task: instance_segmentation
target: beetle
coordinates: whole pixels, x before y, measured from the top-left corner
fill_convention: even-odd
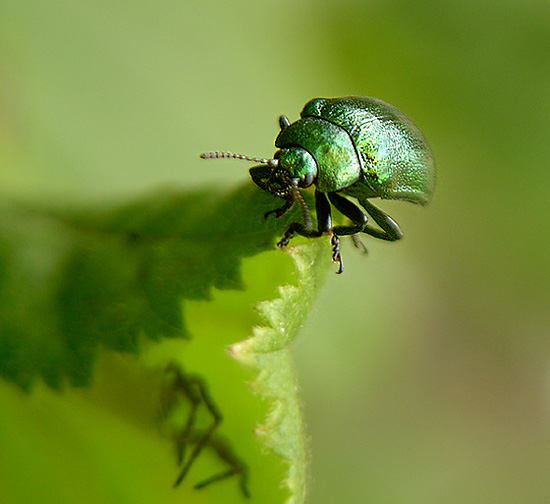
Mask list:
[[[303,222],[292,222],[276,246],[286,247],[295,233],[312,239],[327,234],[331,236],[332,260],[340,265],[336,273],[343,273],[343,264],[340,249],[340,236],[352,235],[357,246],[360,242],[355,235],[362,233],[387,241],[395,241],[404,237],[400,227],[392,218],[370,202],[371,198],[402,200],[425,206],[432,199],[436,179],[434,158],[427,142],[420,130],[409,118],[395,107],[376,98],[360,96],[335,98],[315,98],[306,103],[301,113],[301,118],[292,124],[285,115],[279,117],[280,131],[275,141],[277,150],[272,159],[261,159],[228,152],[209,152],[201,154],[201,158],[235,158],[261,163],[249,170],[253,182],[267,192],[284,200],[284,205],[266,213],[265,218],[272,214],[278,218],[285,214],[296,202],[301,206]],[[316,229],[300,190],[315,185]],[[331,204],[352,222],[347,225],[332,226]],[[373,219],[377,227],[368,224],[368,215]],[[355,198],[363,210],[348,198]]]

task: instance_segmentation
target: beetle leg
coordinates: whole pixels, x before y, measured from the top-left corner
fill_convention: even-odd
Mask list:
[[[352,236],[354,243],[357,248],[362,248],[363,253],[367,253],[366,246],[357,238],[356,234],[362,231],[366,226],[368,218],[366,214],[358,207],[346,198],[336,193],[329,193],[328,196],[330,201],[340,212],[351,220],[354,225],[340,226],[336,226],[332,228],[335,237],[348,235]],[[341,255],[339,251],[339,240],[336,244],[333,239],[333,260],[340,262],[340,269],[337,273],[341,273],[343,268],[342,264]]]
[[[200,394],[192,379],[187,376],[174,362],[167,366],[166,373],[170,373],[174,375],[170,387],[166,389],[166,393],[163,402],[163,408],[165,416],[169,416],[176,405],[177,395],[184,396],[188,399],[191,404],[190,409],[185,426],[177,435],[175,439],[177,459],[180,466],[185,456],[186,447],[192,436],[192,431],[194,427],[198,408],[201,402]]]
[[[292,206],[294,202],[294,198],[287,198],[283,206],[280,207],[269,211],[264,214],[264,218],[266,218],[270,215],[274,213],[276,218],[279,218],[287,212]]]
[[[311,222],[306,223],[306,225],[298,222],[292,222],[282,238],[277,244],[278,248],[286,247],[295,233],[308,238],[314,238],[319,237],[331,230],[331,222],[332,224],[330,205],[324,193],[322,193],[317,190],[315,192],[315,197],[317,220],[317,230],[313,229]]]
[[[342,196],[336,193],[328,193],[329,200],[339,211],[353,222],[353,225],[343,226],[336,226],[331,229],[337,236],[354,235],[362,231],[366,226],[368,218],[362,210],[349,200]]]
[[[332,247],[332,262],[339,262],[339,268],[336,273],[340,275],[343,271],[343,263],[340,251],[340,242],[339,238],[337,234],[333,233],[331,240]]]
[[[265,218],[274,213],[276,218],[279,218],[290,209],[294,201],[291,193],[287,193],[284,197],[279,194],[274,194],[274,190],[270,185],[269,181],[273,173],[273,168],[265,165],[260,165],[254,167],[249,170],[250,175],[254,183],[263,190],[275,196],[283,197],[286,200],[283,206],[269,211],[264,214],[264,218]]]
[[[355,235],[351,235],[352,240],[355,247],[355,248],[359,249],[362,254],[367,255],[368,255],[368,249],[358,236],[357,234],[353,234]]]
[[[248,171],[254,183],[260,187],[264,191],[270,192],[267,187],[267,182],[272,173],[273,169],[272,167],[265,165],[261,165],[253,167]]]
[[[377,229],[367,225],[363,230],[363,232],[377,238],[389,241],[395,241],[400,239],[403,237],[403,233],[397,223],[388,215],[370,203],[366,198],[362,200],[359,200],[360,204],[364,207],[367,212],[380,227],[382,229]]]

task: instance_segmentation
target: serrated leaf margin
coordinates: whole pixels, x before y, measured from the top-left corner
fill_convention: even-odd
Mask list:
[[[257,373],[255,379],[249,384],[253,391],[268,402],[268,413],[263,423],[256,428],[255,433],[264,445],[283,460],[289,466],[283,484],[291,492],[285,504],[301,504],[305,502],[307,488],[306,483],[306,471],[307,453],[296,377],[290,352],[289,345],[297,335],[309,312],[319,287],[323,280],[326,270],[328,251],[327,240],[311,240],[310,242],[287,248],[286,252],[293,258],[296,268],[296,283],[279,287],[279,297],[272,300],[261,302],[255,307],[265,321],[264,325],[254,327],[252,337],[233,345],[229,349],[229,353],[239,362]]]

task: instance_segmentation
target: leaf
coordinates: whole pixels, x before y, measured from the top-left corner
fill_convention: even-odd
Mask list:
[[[188,335],[183,318],[182,299],[210,299],[211,289],[243,289],[240,267],[242,258],[273,247],[274,232],[282,223],[262,218],[262,209],[272,207],[274,199],[247,185],[228,196],[212,193],[181,194],[162,193],[123,207],[104,211],[81,210],[49,211],[5,204],[0,216],[0,375],[26,389],[39,374],[51,387],[58,388],[66,377],[74,385],[88,384],[99,344],[118,351],[137,352],[140,334],[155,339]]]
[[[39,377],[50,387],[59,391],[66,382],[79,386],[95,384],[83,397],[107,406],[108,410],[143,425],[148,422],[149,436],[154,435],[151,420],[158,412],[159,365],[174,359],[190,370],[201,372],[212,389],[213,398],[225,415],[222,432],[251,468],[254,497],[262,495],[258,479],[270,485],[271,502],[280,502],[268,474],[281,474],[266,458],[251,445],[245,428],[267,416],[255,430],[261,441],[287,464],[285,482],[290,494],[287,503],[302,503],[305,493],[305,452],[299,404],[288,346],[304,321],[329,259],[327,240],[312,240],[286,249],[296,264],[297,281],[279,288],[279,298],[259,303],[257,311],[265,323],[253,329],[253,337],[231,346],[230,353],[254,373],[252,388],[258,396],[240,399],[239,380],[246,378],[223,352],[224,344],[234,343],[232,326],[251,324],[255,313],[249,308],[274,287],[263,276],[269,269],[265,260],[246,260],[257,286],[244,299],[245,311],[232,309],[236,294],[221,295],[226,291],[244,289],[243,259],[270,250],[269,257],[285,257],[274,252],[274,241],[295,216],[291,212],[282,219],[263,219],[264,213],[277,205],[277,200],[248,184],[228,194],[213,191],[192,193],[162,192],[123,206],[104,209],[38,208],[20,204],[4,204],[0,214],[0,376],[28,391]],[[86,423],[93,417],[87,405],[80,414],[71,408],[74,398],[62,404],[39,385],[33,395],[59,413]],[[174,460],[162,474],[162,483],[168,490],[178,470]],[[128,368],[129,359],[113,360],[115,354],[136,356],[135,366]],[[287,278],[283,268],[276,269],[271,282]],[[82,434],[101,425],[111,425],[98,418]],[[209,487],[207,495],[216,503],[217,490]],[[13,425],[25,424],[28,414],[13,420]],[[63,453],[63,440],[50,453]],[[192,491],[192,482],[180,491]],[[46,441],[38,438],[35,443],[41,447]],[[208,462],[217,470],[220,461]],[[189,346],[182,338],[193,338]],[[69,389],[64,394],[72,397],[74,392]]]
[[[292,248],[289,252],[294,259],[298,274],[297,284],[280,287],[280,297],[273,300],[260,303],[258,309],[265,321],[265,325],[255,327],[253,337],[232,346],[230,350],[234,357],[257,372],[257,378],[251,385],[256,392],[269,400],[270,409],[266,422],[255,431],[261,440],[274,452],[288,463],[288,472],[285,483],[291,493],[288,504],[296,504],[304,502],[306,494],[306,453],[304,443],[304,436],[297,387],[288,346],[296,336],[310,309],[314,296],[326,270],[322,262],[328,250],[321,246],[300,245]]]

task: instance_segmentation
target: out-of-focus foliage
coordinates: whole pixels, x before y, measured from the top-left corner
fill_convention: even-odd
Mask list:
[[[438,186],[433,204],[425,210],[397,202],[381,204],[401,225],[406,237],[400,244],[367,242],[371,255],[365,260],[344,244],[346,273],[330,279],[307,324],[296,353],[311,444],[312,502],[506,503],[547,503],[550,492],[546,469],[550,464],[549,319],[550,245],[548,192],[550,155],[550,11],[547,2],[516,0],[497,2],[384,1],[220,2],[46,2],[5,0],[0,8],[0,191],[26,199],[62,198],[96,200],[164,184],[187,187],[217,180],[242,181],[248,176],[238,161],[201,163],[196,154],[213,149],[240,151],[255,155],[272,155],[279,113],[295,119],[304,103],[314,96],[373,95],[393,104],[412,118],[431,143],[438,167]],[[32,457],[47,462],[39,441],[51,452],[56,445],[32,436],[38,425],[56,425],[60,417],[29,421],[4,410],[21,431],[17,444],[13,433],[9,440],[23,465]],[[111,487],[121,485],[119,461],[104,467],[109,451],[96,461],[101,482],[109,469]],[[199,304],[187,308],[186,321],[192,334],[210,321]],[[128,442],[128,465],[136,474],[146,470]],[[248,284],[272,274],[258,267],[249,273]],[[45,469],[40,484],[55,480]],[[148,502],[136,488],[135,502]],[[84,478],[75,466],[71,478]]]
[[[39,376],[49,385],[58,389],[65,380],[74,385],[88,385],[100,345],[111,350],[139,353],[139,338],[190,337],[183,321],[183,300],[210,300],[212,289],[244,289],[240,267],[243,258],[272,248],[276,230],[282,231],[290,218],[264,220],[263,214],[277,204],[274,198],[248,185],[228,195],[221,196],[212,191],[208,193],[162,193],[110,210],[75,209],[60,211],[6,205],[0,215],[0,285],[0,376],[26,389]]]

